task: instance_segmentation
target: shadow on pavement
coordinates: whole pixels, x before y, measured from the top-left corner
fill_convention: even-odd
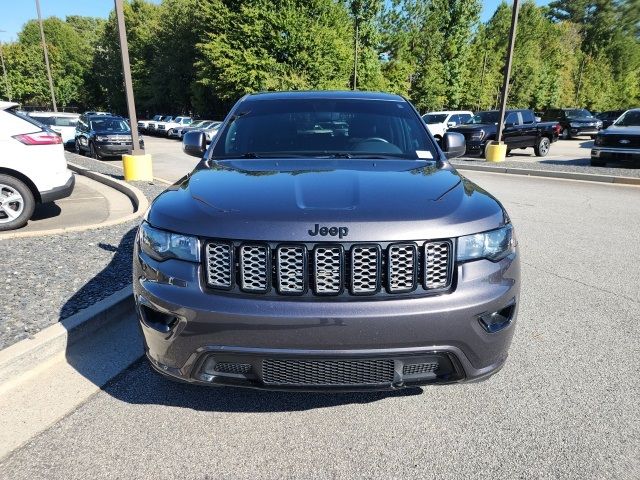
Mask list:
[[[103,387],[104,391],[115,398],[131,404],[152,404],[185,408],[200,411],[250,413],[260,413],[308,410],[318,408],[324,408],[350,404],[365,404],[393,397],[401,397],[419,395],[424,391],[420,388],[414,388],[384,392],[332,393],[300,392],[281,392],[240,388],[203,386],[178,383],[163,377],[154,371],[144,357],[127,370]]]
[[[50,202],[45,204],[37,204],[33,214],[30,221],[35,221],[47,219],[57,217],[61,214],[61,207],[54,203]]]

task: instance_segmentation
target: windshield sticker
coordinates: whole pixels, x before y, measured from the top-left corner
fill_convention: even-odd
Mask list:
[[[423,159],[433,159],[433,156],[431,152],[430,151],[416,150],[416,154],[418,158]]]

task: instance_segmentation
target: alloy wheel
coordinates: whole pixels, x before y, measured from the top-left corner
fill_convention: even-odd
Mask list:
[[[24,199],[20,193],[14,188],[5,184],[0,184],[0,223],[7,223],[16,220],[22,213],[24,209],[25,203]]]

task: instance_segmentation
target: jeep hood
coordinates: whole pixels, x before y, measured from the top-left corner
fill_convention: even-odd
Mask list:
[[[342,241],[404,240],[458,236],[496,228],[505,222],[501,205],[492,197],[450,167],[437,168],[434,162],[411,160],[384,160],[271,159],[267,160],[240,160],[215,162],[212,168],[199,168],[162,194],[154,202],[147,217],[151,225],[173,231],[197,236],[253,240],[292,241],[309,240],[308,231],[316,224],[349,227],[349,236]],[[327,236],[324,241],[335,240]]]

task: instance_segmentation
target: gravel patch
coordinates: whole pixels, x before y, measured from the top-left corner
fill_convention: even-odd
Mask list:
[[[476,157],[464,157],[450,161],[455,166],[473,165],[528,169],[546,171],[554,171],[617,176],[640,178],[640,168],[628,168],[628,165],[610,164],[606,167],[591,167],[589,159],[572,159],[568,160],[556,159],[549,159],[534,157],[521,157],[509,156],[506,161],[498,163],[487,162],[485,159]]]
[[[141,220],[137,219],[123,224],[85,231],[40,237],[0,240],[0,257],[11,259],[3,270],[4,274],[0,280],[0,303],[3,307],[0,313],[0,349],[5,348],[59,321],[64,319],[101,300],[131,283],[132,251],[136,228]],[[67,152],[67,161],[122,180],[122,169],[94,160]],[[151,201],[168,186],[164,183],[146,182],[133,182],[134,186],[141,190]]]

